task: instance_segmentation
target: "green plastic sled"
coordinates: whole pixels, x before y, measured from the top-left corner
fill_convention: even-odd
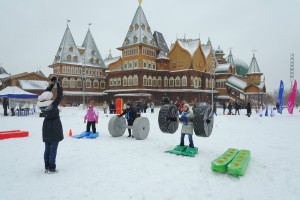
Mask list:
[[[213,171],[224,173],[227,172],[227,168],[228,164],[232,161],[237,154],[238,152],[238,150],[233,148],[229,148],[227,151],[217,158],[211,162],[211,167]]]
[[[243,176],[245,172],[247,167],[250,160],[250,151],[248,150],[240,150],[239,152],[228,166],[228,173],[232,175],[239,176]]]
[[[197,147],[193,148],[187,146],[183,146],[177,145],[173,150],[165,151],[167,153],[178,155],[193,157],[196,157],[194,156],[198,153],[198,149]]]

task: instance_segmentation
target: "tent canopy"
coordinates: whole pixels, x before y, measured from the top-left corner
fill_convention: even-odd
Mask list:
[[[16,86],[9,86],[0,91],[0,98],[24,98],[22,99],[27,98],[36,98],[39,96],[36,94],[34,94],[21,89],[22,88],[20,88]]]

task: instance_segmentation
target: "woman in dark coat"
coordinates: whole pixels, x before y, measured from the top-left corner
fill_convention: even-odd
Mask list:
[[[228,115],[232,115],[232,106],[231,101],[228,105],[228,111],[229,109]]]
[[[134,121],[136,118],[136,112],[133,107],[130,103],[127,103],[125,111],[121,114],[117,116],[122,117],[124,115],[126,115],[127,123],[128,121],[128,126],[133,126]],[[131,137],[131,129],[128,129],[129,135],[128,137]],[[134,137],[133,134],[132,137]]]
[[[246,107],[247,111],[247,116],[250,117],[252,112],[251,106],[249,101]]]
[[[57,149],[59,142],[64,139],[63,132],[62,124],[60,119],[58,107],[62,99],[63,91],[61,86],[57,78],[51,78],[51,82],[50,86],[46,90],[46,92],[42,93],[38,98],[39,101],[38,104],[45,117],[42,130],[43,134],[43,141],[45,144],[44,160],[45,164],[45,173],[53,173],[57,172],[56,167],[56,161]],[[51,92],[56,83],[57,87],[57,96],[53,101],[53,94]]]

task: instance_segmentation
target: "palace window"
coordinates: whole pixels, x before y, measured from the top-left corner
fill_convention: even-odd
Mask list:
[[[76,83],[74,78],[71,78],[70,81],[70,88],[75,88],[76,87]]]
[[[93,88],[99,88],[99,81],[98,80],[94,80],[93,83]]]
[[[95,50],[92,49],[91,52],[92,55],[95,55]]]
[[[88,79],[86,81],[86,88],[91,88],[91,81],[92,80]]]
[[[96,64],[100,64],[100,61],[97,57],[96,62]]]
[[[172,76],[169,80],[169,87],[174,87],[174,78]]]
[[[149,26],[148,25],[147,30],[150,34],[151,32],[151,30]]]
[[[127,37],[125,40],[125,44],[128,45],[130,41]]]
[[[205,86],[206,88],[210,86],[209,85],[208,78],[206,78],[206,82]]]
[[[162,79],[160,75],[157,80],[157,86],[160,87],[162,86]]]
[[[118,82],[117,85],[119,86],[123,85],[122,84],[121,78],[118,78]]]
[[[138,61],[134,61],[134,69],[138,69]]]
[[[105,89],[105,86],[106,84],[104,80],[103,79],[100,83],[100,87],[101,89]]]
[[[128,78],[128,86],[132,86],[132,77],[131,74]]]
[[[152,86],[152,77],[150,75],[148,78],[148,86]]]
[[[82,81],[79,77],[76,81],[76,87],[78,88],[82,88]]]
[[[68,78],[63,78],[62,83],[62,87],[64,88],[68,88],[69,86],[69,82]]]
[[[144,75],[143,78],[143,86],[147,86],[148,84],[148,79],[146,75]]]
[[[143,38],[143,42],[146,43],[147,43],[147,37],[145,35]]]
[[[133,77],[133,85],[136,86],[138,85],[138,77],[139,76],[135,75]]]
[[[68,55],[67,57],[67,61],[70,62],[71,62],[71,55]]]
[[[179,76],[178,75],[175,79],[175,85],[176,87],[180,87],[180,83],[181,81]]]
[[[152,82],[152,86],[155,87],[157,86],[157,81],[156,77],[153,77]]]
[[[135,24],[135,30],[138,30],[139,26],[138,24]]]
[[[90,63],[93,64],[94,62],[94,58],[90,58]]]
[[[130,28],[130,32],[133,32],[134,28],[133,26],[130,26],[129,30]]]
[[[135,36],[134,36],[133,40],[134,38],[134,43],[137,43],[138,38],[139,37]]]
[[[188,77],[184,76],[182,78],[182,86],[187,86],[187,78]]]
[[[145,26],[146,25],[142,24],[142,30],[145,30]]]
[[[164,79],[164,87],[168,87],[168,78],[166,76]]]
[[[118,82],[117,78],[114,78],[114,80],[113,85],[116,86],[119,84],[116,82]]]
[[[112,86],[113,86],[113,81],[112,77],[109,81],[109,85]]]
[[[74,56],[73,59],[74,62],[78,62],[78,57],[76,56]]]
[[[69,52],[73,52],[73,47],[69,47]]]
[[[124,76],[123,79],[123,86],[127,86],[128,81],[126,80],[128,80],[126,76]]]

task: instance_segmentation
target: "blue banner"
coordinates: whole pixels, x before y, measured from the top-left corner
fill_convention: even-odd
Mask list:
[[[278,101],[279,105],[278,109],[278,113],[282,114],[283,104],[283,99],[284,93],[283,95],[284,91],[284,84],[282,80],[281,79],[280,84],[278,96]]]

